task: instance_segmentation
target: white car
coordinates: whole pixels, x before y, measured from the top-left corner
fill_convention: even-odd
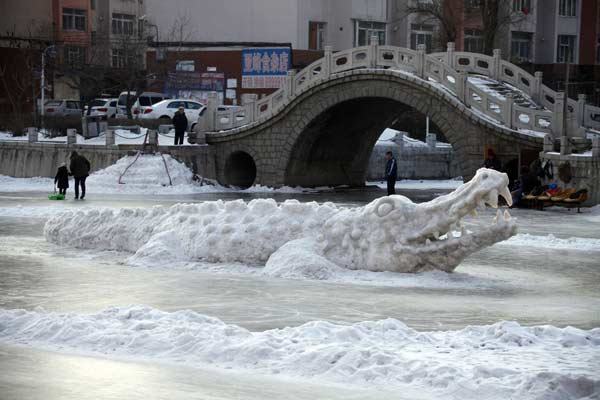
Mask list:
[[[144,113],[137,116],[141,119],[156,119],[160,120],[165,124],[171,124],[174,114],[178,111],[179,107],[184,107],[186,116],[188,120],[188,130],[193,130],[198,120],[200,112],[205,109],[204,105],[196,101],[188,99],[171,99],[167,100],[164,100],[144,109]]]
[[[163,93],[149,92],[143,92],[137,99],[133,104],[131,110],[133,118],[135,119],[139,118],[139,116],[144,114],[146,109],[161,101],[166,100],[171,98]]]
[[[101,98],[93,100],[90,104],[91,110],[89,116],[106,116],[109,118],[115,118],[117,111],[117,105],[118,99],[114,98],[105,99]],[[86,105],[84,112],[85,115],[87,115],[87,107]]]

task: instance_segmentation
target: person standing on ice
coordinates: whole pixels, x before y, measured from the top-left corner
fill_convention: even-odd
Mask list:
[[[172,119],[175,130],[175,136],[174,145],[182,145],[185,133],[188,126],[188,122],[187,118],[185,114],[185,110],[182,105],[175,114]]]
[[[90,162],[84,157],[80,155],[74,150],[71,154],[70,169],[71,173],[74,177],[75,185],[75,199],[79,199],[83,200],[85,196],[86,190],[85,181],[89,174],[91,167]],[[81,197],[79,197],[79,187],[81,187]]]
[[[387,192],[388,196],[395,194],[395,185],[397,178],[397,163],[391,151],[389,151],[385,154],[386,164],[385,171],[385,175],[387,183]]]
[[[54,182],[59,190],[59,194],[66,195],[66,191],[69,187],[69,173],[65,163],[62,163],[58,169],[55,178]]]

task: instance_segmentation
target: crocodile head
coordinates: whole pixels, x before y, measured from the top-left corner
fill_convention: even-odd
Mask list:
[[[353,269],[365,269],[376,271],[414,272],[435,269],[452,272],[465,257],[483,248],[513,236],[516,232],[516,224],[507,211],[497,213],[490,223],[474,224],[468,232],[461,222],[465,217],[476,213],[476,208],[498,207],[498,195],[502,196],[508,204],[512,204],[507,175],[490,169],[479,169],[473,179],[458,188],[453,192],[425,203],[416,204],[404,196],[397,195],[380,198],[361,208],[344,210],[334,215],[325,222],[320,243],[324,255],[338,265]]]

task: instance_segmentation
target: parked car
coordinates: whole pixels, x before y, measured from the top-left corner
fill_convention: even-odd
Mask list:
[[[114,98],[101,98],[93,100],[90,104],[91,110],[89,116],[106,116],[109,118],[115,118],[117,111],[117,105],[118,99]],[[87,115],[87,105],[84,110],[84,114]]]
[[[206,107],[199,102],[188,99],[167,99],[169,100],[164,100],[145,108],[143,114],[139,114],[138,118],[143,119],[159,119],[165,124],[171,124],[174,114],[178,111],[179,107],[184,107],[186,116],[188,120],[188,129],[192,131],[198,120],[200,112]]]
[[[45,102],[44,109],[44,114],[47,116],[57,117],[72,116],[77,116],[81,117],[83,113],[81,102],[79,100],[63,99],[61,100],[49,100]]]
[[[139,118],[140,115],[144,114],[145,110],[150,107],[159,102],[171,98],[163,93],[149,92],[143,92],[137,99],[134,103],[132,107],[132,114],[134,118]]]

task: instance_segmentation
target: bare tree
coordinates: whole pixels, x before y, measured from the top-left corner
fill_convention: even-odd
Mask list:
[[[458,35],[458,26],[460,26],[461,18],[459,10],[455,7],[450,6],[446,0],[437,0],[417,1],[409,0],[406,10],[406,15],[416,14],[424,18],[423,22],[428,22],[437,24],[440,28],[440,39],[442,43],[455,42]]]
[[[465,17],[469,19],[481,19],[483,42],[483,53],[491,55],[497,43],[498,36],[512,24],[520,22],[526,18],[526,14],[522,12],[514,12],[511,7],[512,2],[505,0],[469,0],[470,7],[466,8],[464,0],[409,0],[409,5],[406,9],[407,14],[417,14],[429,19],[438,23],[441,29],[442,41],[449,42],[455,42],[458,36],[458,30],[463,24]]]

